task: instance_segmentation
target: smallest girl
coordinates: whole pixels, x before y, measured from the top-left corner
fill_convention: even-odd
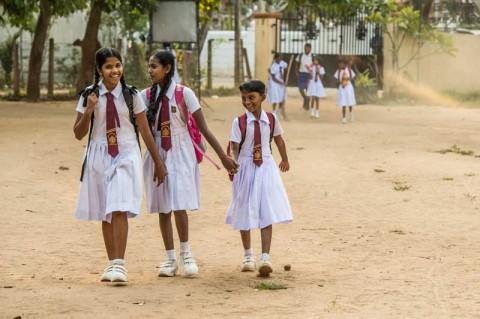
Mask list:
[[[273,114],[262,110],[262,103],[265,99],[265,85],[260,80],[251,80],[240,85],[241,99],[246,112],[233,120],[230,141],[234,156],[238,161],[240,167],[238,173],[234,175],[232,198],[227,214],[226,223],[231,224],[234,229],[240,231],[241,239],[244,250],[244,258],[241,265],[241,272],[255,271],[256,263],[251,244],[251,229],[260,229],[262,253],[258,270],[260,276],[268,277],[273,270],[269,255],[272,238],[272,224],[292,222],[292,214],[290,204],[278,170],[286,173],[290,168],[285,142],[282,137],[283,130],[277,117]],[[272,155],[271,144],[274,140],[280,154],[281,158],[278,168]]]
[[[339,84],[338,92],[337,97],[337,106],[342,107],[342,123],[347,123],[346,115],[346,111],[347,105],[349,108],[349,115],[351,123],[354,119],[353,114],[353,107],[356,103],[354,88],[352,82],[355,77],[355,72],[351,68],[347,66],[344,60],[340,60],[338,69],[333,76],[338,80]]]
[[[310,116],[312,117],[319,118],[319,102],[320,98],[324,98],[326,96],[324,87],[322,82],[323,78],[326,73],[324,67],[320,65],[318,57],[314,56],[312,65],[311,69],[312,79],[309,84],[307,91],[307,96],[310,97],[311,102],[310,111]],[[315,103],[315,108],[313,107]]]
[[[278,110],[282,112],[283,119],[286,119],[285,105],[286,95],[286,88],[284,80],[286,72],[288,65],[285,61],[281,60],[279,52],[274,54],[274,60],[271,65],[269,69],[268,94],[268,100],[272,107],[274,113],[277,114]]]

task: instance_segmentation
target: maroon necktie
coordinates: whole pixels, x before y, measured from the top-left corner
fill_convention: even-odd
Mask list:
[[[106,131],[108,146],[108,153],[113,157],[117,156],[119,152],[117,140],[116,127],[120,127],[120,123],[118,114],[115,105],[114,100],[114,96],[109,92],[105,94],[107,99],[106,118]]]
[[[256,166],[261,166],[263,162],[262,157],[262,150],[261,139],[260,124],[258,120],[254,120],[254,140],[253,157],[253,161]]]
[[[160,131],[161,135],[161,147],[166,151],[168,151],[171,147],[172,146],[171,141],[170,118],[169,105],[169,101],[168,97],[164,96],[162,100],[162,102],[158,124],[158,130]]]

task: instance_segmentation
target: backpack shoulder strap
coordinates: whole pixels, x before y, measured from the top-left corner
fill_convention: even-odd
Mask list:
[[[147,101],[150,101],[151,93],[151,89],[152,88],[148,87],[146,89],[146,97]]]
[[[138,127],[136,121],[136,116],[134,112],[133,97],[138,93],[137,89],[133,86],[126,85],[122,93],[128,109],[129,113],[130,122],[131,122],[134,128],[137,140],[139,147],[141,147],[140,145]]]
[[[247,117],[246,113],[245,113],[238,117],[238,123],[241,134],[241,140],[239,144],[239,152],[245,140],[246,135]]]
[[[189,113],[184,99],[184,86],[180,84],[176,84],[175,93],[175,99],[176,103],[180,109],[182,116],[181,116],[185,123],[187,123],[189,117],[188,114]]]
[[[270,142],[272,141],[275,127],[275,118],[272,112],[266,112],[267,116],[269,120],[270,132]]]

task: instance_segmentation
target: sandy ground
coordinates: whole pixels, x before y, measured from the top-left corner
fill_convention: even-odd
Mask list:
[[[0,102],[0,202],[2,207],[0,229],[0,318],[47,318],[421,318],[478,318],[480,314],[480,221],[480,158],[452,153],[442,154],[434,152],[455,145],[480,154],[478,142],[480,111],[469,108],[361,106],[357,108],[356,122],[345,125],[340,124],[339,112],[332,96],[322,103],[321,120],[310,119],[301,111],[299,98],[289,98],[290,121],[283,124],[292,169],[283,177],[294,212],[294,223],[274,227],[272,258],[275,270],[271,279],[261,280],[253,274],[237,271],[243,252],[238,234],[224,224],[224,216],[230,197],[230,184],[224,171],[217,171],[208,163],[202,164],[202,211],[191,215],[191,243],[201,270],[198,279],[158,278],[156,266],[164,257],[157,216],[145,214],[131,221],[127,255],[130,284],[126,287],[111,287],[97,281],[106,261],[100,226],[93,222],[81,222],[73,219],[84,142],[75,141],[72,131],[75,101],[37,104]],[[207,99],[213,109],[205,109],[210,127],[225,144],[232,120],[243,109],[238,98]],[[261,281],[285,284],[289,289],[270,291],[254,289]],[[259,233],[254,232],[255,251],[259,253]],[[284,264],[291,264],[292,271],[283,271]]]

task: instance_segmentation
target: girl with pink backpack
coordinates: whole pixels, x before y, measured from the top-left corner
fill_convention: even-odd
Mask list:
[[[154,136],[160,156],[167,168],[167,175],[164,182],[158,187],[153,181],[154,163],[149,152],[145,153],[143,169],[148,211],[152,213],[159,213],[160,227],[168,260],[160,264],[159,276],[170,277],[177,275],[178,266],[173,239],[173,231],[170,213],[174,213],[176,226],[180,242],[180,261],[185,277],[195,276],[198,272],[198,267],[190,249],[187,211],[194,211],[200,209],[200,200],[199,163],[204,157],[213,162],[206,154],[202,139],[202,134],[216,153],[224,166],[229,171],[236,171],[238,167],[236,161],[227,155],[213,134],[208,128],[198,100],[191,89],[177,83],[172,79],[175,67],[175,58],[170,51],[159,51],[150,57],[148,67],[149,74],[152,82],[152,86],[142,91],[141,95],[148,107],[147,117]]]

